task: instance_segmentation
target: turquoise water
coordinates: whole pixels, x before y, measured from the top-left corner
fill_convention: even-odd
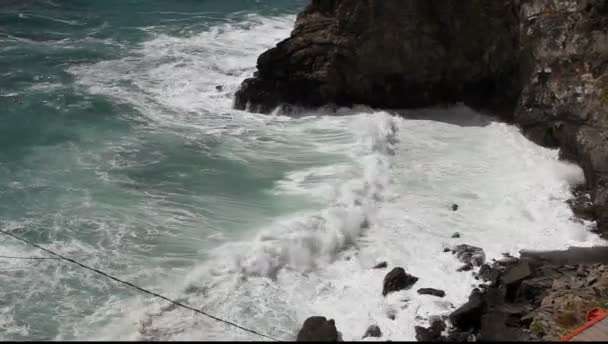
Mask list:
[[[591,224],[574,222],[565,200],[571,196],[569,186],[582,180],[581,169],[557,160],[557,152],[537,147],[522,137],[517,129],[461,107],[393,113],[367,108],[310,110],[293,119],[276,113],[268,116],[232,110],[234,93],[243,79],[252,75],[258,55],[289,35],[297,13],[308,1],[218,0],[61,0],[3,1],[0,10],[0,227],[114,275],[226,319],[285,340],[294,339],[302,320],[313,314],[334,318],[345,340],[358,340],[372,322],[380,326],[386,340],[414,340],[414,324],[424,325],[429,316],[447,314],[466,299],[475,280],[470,274],[454,272],[460,265],[453,257],[440,254],[445,246],[455,243],[452,232],[461,232],[461,242],[484,247],[489,258],[526,248],[550,249],[601,242],[586,229]],[[226,326],[129,289],[71,264],[52,260],[23,260],[0,257],[0,339],[7,340],[258,340],[256,336]],[[447,296],[440,301],[416,294],[414,289],[383,298],[380,291],[385,271],[369,269],[381,260],[417,275],[421,286],[445,289]],[[46,257],[45,253],[0,235],[0,256]],[[452,202],[460,205],[458,212],[451,211]]]
[[[303,5],[303,1],[23,1],[3,1],[0,18],[0,227],[15,228],[15,233],[145,285],[205,257],[206,249],[229,239],[242,236],[259,224],[298,205],[300,201],[278,202],[266,190],[289,168],[289,164],[257,163],[224,157],[221,153],[229,143],[191,128],[165,128],[149,118],[135,105],[107,94],[96,94],[79,83],[79,73],[72,68],[90,69],[97,63],[124,58],[142,59],[141,45],[161,35],[188,39],[214,27],[231,25],[254,26],[259,18],[292,14]],[[68,265],[48,262],[3,262],[1,298],[4,321],[0,336],[6,339],[26,339],[81,338],[91,329],[77,329],[75,323],[92,314],[110,298],[131,295],[125,289]],[[38,256],[42,253],[2,237],[0,252],[20,256]],[[126,89],[135,90],[137,80],[126,78],[115,82]],[[163,115],[176,116],[182,109],[162,108]],[[140,271],[142,266],[150,267],[154,273]],[[95,279],[93,284],[82,283],[83,278]],[[157,109],[163,106],[151,100],[150,106]]]

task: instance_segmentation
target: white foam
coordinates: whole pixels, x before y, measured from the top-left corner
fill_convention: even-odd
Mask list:
[[[252,166],[250,173],[264,173],[278,166],[288,170],[268,192],[279,197],[299,195],[314,203],[253,230],[241,240],[222,245],[209,253],[211,257],[187,272],[176,271],[174,281],[159,280],[156,288],[193,306],[282,339],[293,339],[302,321],[310,315],[324,315],[335,319],[346,340],[358,340],[369,324],[378,323],[384,334],[382,340],[414,340],[413,327],[431,315],[445,314],[465,300],[475,282],[470,273],[456,273],[459,264],[454,257],[441,251],[445,245],[467,243],[483,247],[491,259],[505,251],[515,254],[522,248],[554,249],[601,242],[582,225],[569,220],[573,214],[564,202],[570,196],[569,185],[583,177],[579,168],[557,160],[557,152],[540,148],[527,141],[514,127],[493,123],[465,108],[426,110],[444,121],[407,120],[365,108],[314,111],[303,117],[265,116],[232,110],[232,96],[242,79],[252,73],[258,54],[289,34],[294,16],[268,18],[252,17],[252,23],[229,23],[188,38],[160,35],[144,44],[132,57],[69,69],[89,92],[109,96],[136,107],[151,127],[170,130],[190,138],[212,135],[221,143],[215,153],[226,159],[245,162]],[[240,340],[260,338],[218,324],[180,309],[163,309],[163,304],[154,300],[113,300],[83,322],[93,324],[108,316],[113,320],[93,335],[102,339]],[[421,279],[413,289],[381,297],[383,271],[369,269],[383,259],[392,267],[401,266]],[[415,291],[422,286],[444,289],[448,295],[443,299],[417,295]],[[450,210],[452,202],[461,205],[457,213]],[[456,230],[462,234],[460,239],[449,238]],[[388,319],[387,312],[395,313],[395,320]]]

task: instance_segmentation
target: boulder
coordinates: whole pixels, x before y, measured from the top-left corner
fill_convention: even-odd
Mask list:
[[[485,253],[482,248],[464,244],[458,245],[454,248],[453,252],[461,262],[475,266],[480,266],[484,263],[486,258]]]
[[[387,268],[387,262],[382,262],[378,263],[375,267],[374,265],[373,269],[382,269]]]
[[[388,293],[405,289],[409,288],[417,282],[418,278],[406,273],[404,269],[400,267],[396,267],[387,274],[384,279],[383,286],[383,291],[382,293],[385,297]]]
[[[430,295],[434,296],[441,297],[441,298],[445,296],[445,292],[442,290],[431,288],[422,288],[417,290],[417,293],[423,295]]]
[[[378,325],[370,325],[367,329],[365,333],[362,337],[362,339],[369,337],[381,337],[382,335],[382,333]]]
[[[297,336],[297,341],[312,342],[334,342],[338,341],[338,333],[333,319],[328,320],[324,317],[320,316],[312,316],[305,320]]]
[[[456,232],[452,234],[451,238],[460,238],[460,233]]]

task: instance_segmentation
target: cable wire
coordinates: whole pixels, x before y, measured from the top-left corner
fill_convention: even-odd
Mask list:
[[[0,229],[0,233],[13,237],[15,239],[37,248],[59,258],[54,259],[61,259],[69,262],[96,273],[137,290],[141,292],[167,301],[175,305],[195,312],[201,314],[214,320],[237,328],[242,330],[273,341],[280,342],[281,340],[274,338],[251,329],[246,328],[233,322],[226,320],[220,318],[190,306],[171,299],[160,294],[153,292],[129,282],[120,279],[102,271],[91,267],[70,258],[63,256],[26,239],[20,237],[7,231]]]

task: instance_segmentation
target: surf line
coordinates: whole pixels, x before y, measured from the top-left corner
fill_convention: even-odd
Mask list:
[[[102,271],[91,267],[75,260],[61,255],[53,251],[5,230],[0,229],[0,233],[4,234],[29,245],[44,251],[58,258],[53,259],[64,260],[87,270],[92,271],[105,277],[149,295],[165,300],[175,305],[198,313],[214,320],[256,335],[277,342],[281,342],[281,340],[274,338],[270,336],[237,324],[233,322],[215,316],[193,307],[171,299],[162,295],[138,286],[132,283],[120,279]]]

